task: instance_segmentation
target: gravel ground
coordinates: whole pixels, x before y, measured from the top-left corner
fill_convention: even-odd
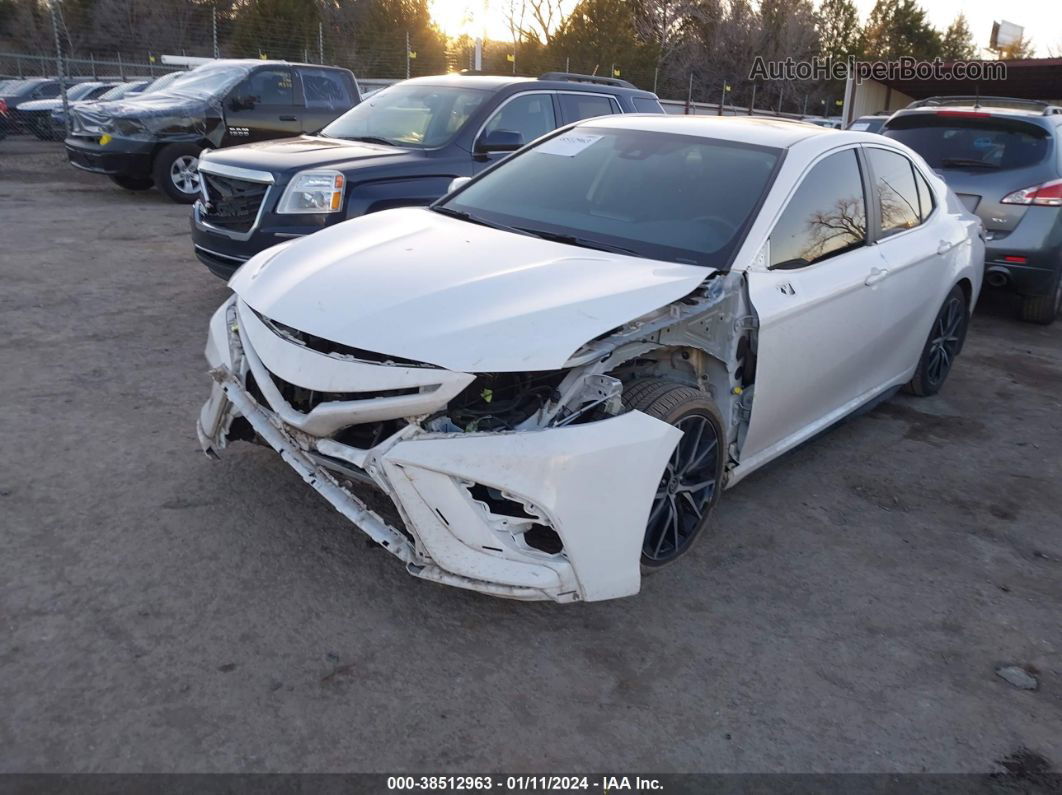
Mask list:
[[[987,772],[1009,757],[1062,766],[1062,410],[1062,327],[1020,325],[1006,296],[989,296],[974,318],[966,349],[941,396],[923,400],[899,397],[834,429],[741,483],[718,506],[716,534],[679,565],[646,581],[639,597],[570,607],[508,602],[414,580],[387,553],[372,547],[267,450],[238,444],[213,464],[197,448],[194,417],[209,388],[202,353],[208,317],[227,289],[193,259],[186,210],[153,193],[135,195],[67,166],[59,146],[14,138],[0,143],[0,217],[4,218],[0,302],[0,432],[6,451],[0,464],[0,771],[568,771],[572,770]],[[1022,690],[994,672],[1008,664],[1032,675],[1039,689]]]

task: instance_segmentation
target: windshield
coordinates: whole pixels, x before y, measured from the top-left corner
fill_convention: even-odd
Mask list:
[[[178,78],[187,73],[181,72],[172,72],[157,78],[149,84],[141,94],[145,94],[159,90],[171,84]]]
[[[225,93],[247,75],[250,70],[247,66],[231,64],[219,65],[209,64],[184,73],[172,81],[166,89],[167,93],[195,98],[206,98]]]
[[[382,142],[398,145],[431,148],[442,146],[452,140],[473,113],[490,94],[483,91],[469,88],[410,84],[397,84],[376,93],[324,128],[321,134],[330,137],[349,139],[378,139]]]
[[[1022,168],[1040,163],[1051,149],[1051,142],[1046,130],[1017,120],[998,118],[961,118],[953,116],[919,114],[891,119],[883,134],[887,137],[901,141],[919,153],[932,168],[960,168],[986,170],[1004,170]]]
[[[99,101],[108,101],[118,99],[136,90],[142,85],[142,82],[131,82],[118,85],[108,90],[99,97]]]
[[[95,90],[99,88],[100,83],[83,83],[70,87],[66,93],[68,101],[78,100],[85,97]]]
[[[580,127],[552,137],[511,158],[436,208],[448,213],[467,213],[469,219],[522,230],[533,234],[591,248],[622,251],[640,256],[721,268],[727,267],[771,182],[782,151],[778,149],[693,136],[635,130]]]

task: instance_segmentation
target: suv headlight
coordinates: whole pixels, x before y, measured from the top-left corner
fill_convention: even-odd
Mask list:
[[[298,172],[286,188],[276,211],[279,214],[333,213],[341,210],[345,181],[343,174],[333,170],[314,170]]]

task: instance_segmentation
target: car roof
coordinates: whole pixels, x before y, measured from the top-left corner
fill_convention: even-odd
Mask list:
[[[832,129],[801,121],[770,117],[651,114],[623,114],[582,121],[579,126],[643,130],[651,132],[672,133],[735,141],[777,148],[788,148],[801,141],[818,136],[829,136],[828,141],[835,144],[850,142],[877,142],[881,138],[873,134]]]
[[[351,71],[343,67],[331,66],[322,64],[295,62],[280,60],[258,59],[227,59],[210,60],[196,66],[195,68],[220,65],[241,65],[253,67],[264,66],[271,66],[306,67],[332,70]],[[194,71],[194,69],[190,69],[186,71]]]
[[[452,73],[448,74],[413,78],[401,82],[417,84],[441,86],[460,86],[494,90],[511,86],[531,84],[541,88],[617,94],[621,93],[651,97],[655,96],[650,92],[636,87],[613,85],[603,82],[588,82],[575,79],[546,79],[531,77]]]

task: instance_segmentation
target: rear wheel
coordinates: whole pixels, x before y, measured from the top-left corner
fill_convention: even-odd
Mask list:
[[[1020,311],[1020,316],[1023,321],[1047,325],[1052,324],[1062,311],[1062,271],[1056,274],[1054,289],[1051,294],[1044,296],[1023,296]]]
[[[969,316],[965,294],[957,284],[948,295],[935,319],[913,377],[904,390],[916,396],[929,396],[937,393],[946,379],[963,345],[967,330]]]
[[[695,388],[663,379],[646,379],[631,383],[624,392],[624,403],[630,409],[640,411],[677,427],[683,434],[665,468],[651,507],[642,547],[641,564],[643,572],[648,573],[672,563],[687,552],[709,524],[710,515],[721,494],[724,462],[724,438],[722,421],[715,405],[705,393]]]
[[[154,184],[154,180],[150,178],[143,178],[120,175],[111,175],[110,178],[115,184],[127,190],[136,191],[142,191],[150,189]]]
[[[161,148],[155,158],[153,169],[153,177],[155,183],[161,191],[175,201],[181,203],[193,203],[200,195],[198,164],[199,147],[193,144],[172,144]]]

